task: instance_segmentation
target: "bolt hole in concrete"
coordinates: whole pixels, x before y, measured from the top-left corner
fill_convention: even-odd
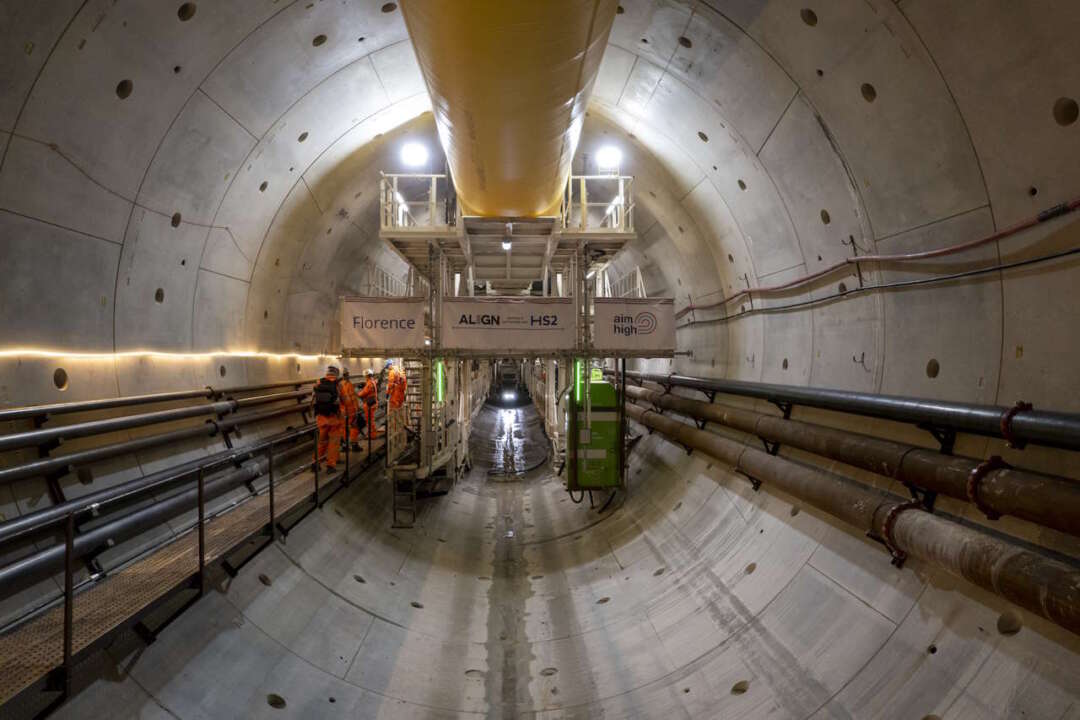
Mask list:
[[[703,132],[702,131],[698,131],[697,135],[698,135],[699,139],[704,142],[708,142],[709,140],[708,136]]]
[[[732,254],[729,253],[728,256],[729,262],[733,264],[734,263],[734,259]]]
[[[284,709],[286,706],[286,702],[283,697],[274,693],[272,693],[267,695],[267,702],[269,706],[275,709]]]
[[[177,212],[172,215],[171,220],[171,226],[175,228],[180,226],[182,218],[181,213]]]
[[[1053,114],[1056,122],[1062,126],[1069,126],[1075,123],[1080,116],[1080,107],[1075,99],[1063,97],[1056,100],[1053,110]]]
[[[225,377],[227,373],[227,369],[224,365],[220,365],[222,366],[219,366],[219,374],[221,377]]]
[[[609,602],[611,598],[606,596],[597,600],[596,604],[600,605],[605,604]]]
[[[746,183],[741,179],[740,178],[737,182],[737,183],[740,189],[744,191],[748,188],[747,187]]]
[[[304,142],[308,137],[308,131],[307,133],[306,131],[301,133],[298,137],[298,142]]]
[[[793,517],[798,516],[801,511],[800,507],[794,506],[793,506],[789,512],[790,516]]]
[[[838,291],[841,293],[846,293],[847,291],[847,287],[845,283],[841,282],[838,286]]]
[[[559,671],[553,667],[548,667],[541,670],[540,673],[541,676],[548,677],[554,676]]]
[[[328,700],[328,702],[332,703],[332,704],[337,702],[335,697],[329,697]]]
[[[116,89],[116,95],[121,99],[125,99],[129,97],[133,90],[133,82],[128,79],[124,79],[117,84]]]
[[[1038,188],[1034,186],[1030,186],[1028,192],[1029,196],[1034,197],[1038,195]]]
[[[875,101],[877,96],[876,90],[874,86],[868,83],[864,83],[861,87],[861,94],[866,102],[871,103]]]
[[[816,14],[812,9],[805,8],[800,11],[801,18],[805,24],[811,27],[817,26],[818,18]]]
[[[821,69],[817,69],[816,72],[816,74],[819,78],[824,76],[824,71]]]
[[[692,41],[688,38],[684,36],[680,36],[678,41],[681,46],[685,48],[692,48]]]
[[[827,210],[822,209],[820,213],[821,220],[823,224],[827,225],[831,223],[831,217]]]
[[[312,44],[314,47],[318,47],[322,45],[326,42],[327,38],[326,34],[319,34],[312,40]]]
[[[782,369],[787,370],[789,366],[789,360],[785,357],[782,362]]]
[[[191,20],[194,16],[196,12],[196,4],[192,2],[183,3],[178,9],[177,14],[180,21],[185,22]]]
[[[928,654],[936,654],[937,650],[937,646],[933,644],[932,644],[928,646],[927,650]]]
[[[176,65],[173,69],[174,74],[178,74],[181,72],[182,68],[180,65]]]
[[[388,13],[392,12],[397,9],[397,3],[389,2],[382,5],[381,10],[384,13]]]
[[[740,680],[733,685],[730,691],[732,695],[741,695],[747,692],[749,686],[749,682],[745,680]]]
[[[667,569],[662,567],[653,572],[653,576],[656,577],[663,575],[666,570]]]
[[[272,581],[270,577],[265,574],[259,574],[258,579],[263,585],[268,587],[272,585]]]
[[[484,672],[480,670],[476,669],[468,669],[464,673],[466,677],[471,678],[481,678],[484,676]]]
[[[259,189],[260,192],[265,192],[268,187],[268,182],[264,181],[260,184]]]
[[[154,298],[157,303],[163,303],[164,297],[164,290],[161,288],[157,288],[155,292]]]
[[[617,7],[616,14],[623,14],[625,11],[624,7],[620,5],[618,6]]]
[[[68,375],[65,369],[61,368],[57,368],[53,374],[53,381],[56,388],[62,391],[67,390],[69,381]]]
[[[264,310],[264,319],[268,319],[269,315],[268,310]]]
[[[746,566],[745,571],[746,574],[752,574],[756,569],[757,565],[753,561]]]
[[[1021,618],[1014,611],[1006,611],[999,616],[997,623],[997,628],[999,633],[1006,636],[1016,635],[1020,630],[1022,626]]]
[[[543,579],[544,575],[532,575],[530,579],[534,581],[537,581]]]
[[[421,609],[425,606],[423,604],[415,601],[414,601],[409,604],[413,607],[417,609]]]
[[[940,367],[939,363],[936,359],[932,358],[928,361],[926,368],[926,373],[927,377],[932,379],[937,377],[940,371]]]

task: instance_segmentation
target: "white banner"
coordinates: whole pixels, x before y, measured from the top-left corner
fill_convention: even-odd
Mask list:
[[[594,302],[593,347],[594,351],[610,351],[621,354],[629,354],[648,357],[650,352],[660,355],[671,355],[675,348],[675,322],[673,302],[672,298],[596,298]]]
[[[342,325],[341,340],[343,348],[351,352],[374,351],[393,351],[418,352],[424,349],[425,332],[424,321],[427,299],[423,297],[347,297],[342,299]]]
[[[460,350],[547,354],[573,350],[575,342],[574,313],[572,300],[568,298],[516,297],[447,297],[442,302],[441,345],[444,350]]]

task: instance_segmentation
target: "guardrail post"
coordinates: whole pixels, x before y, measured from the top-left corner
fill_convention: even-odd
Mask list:
[[[198,539],[199,567],[198,590],[200,598],[205,594],[205,493],[204,470],[201,466],[197,472],[198,519]]]
[[[64,699],[68,696],[71,684],[72,666],[74,591],[74,547],[75,517],[74,513],[68,513],[65,532],[65,572],[64,595],[64,610],[62,692]]]
[[[345,454],[345,474],[341,485],[347,485],[350,480],[350,454],[351,444],[349,417],[346,412],[344,428]]]
[[[314,466],[314,500],[316,505],[318,505],[319,473],[319,465],[320,461],[318,449],[319,431],[317,428],[314,432],[315,442],[315,458],[316,458]]]
[[[276,539],[275,497],[274,490],[273,455],[273,441],[267,446],[268,474],[268,479],[269,487],[268,492],[270,520],[270,535],[271,541]]]

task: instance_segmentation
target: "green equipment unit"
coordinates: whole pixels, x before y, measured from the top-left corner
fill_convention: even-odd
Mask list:
[[[615,386],[604,380],[600,372],[587,372],[579,361],[575,364],[574,388],[571,394],[576,418],[577,444],[569,452],[577,458],[576,471],[568,474],[568,489],[577,490],[621,487],[621,460],[619,456],[620,417]],[[568,434],[571,444],[574,440],[571,428]]]

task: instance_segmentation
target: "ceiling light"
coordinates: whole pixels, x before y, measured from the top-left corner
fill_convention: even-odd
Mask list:
[[[419,167],[425,165],[428,159],[428,149],[423,145],[416,142],[406,142],[401,149],[401,159],[404,164],[409,167]]]
[[[600,148],[596,154],[596,160],[598,167],[602,170],[617,170],[622,160],[622,152],[616,147],[611,145],[607,145]]]
[[[595,276],[596,272],[595,270],[591,270],[593,271],[589,271],[586,275],[587,280],[591,279]]]
[[[509,251],[512,245],[511,240],[507,239],[502,241],[501,246],[504,251]]]

